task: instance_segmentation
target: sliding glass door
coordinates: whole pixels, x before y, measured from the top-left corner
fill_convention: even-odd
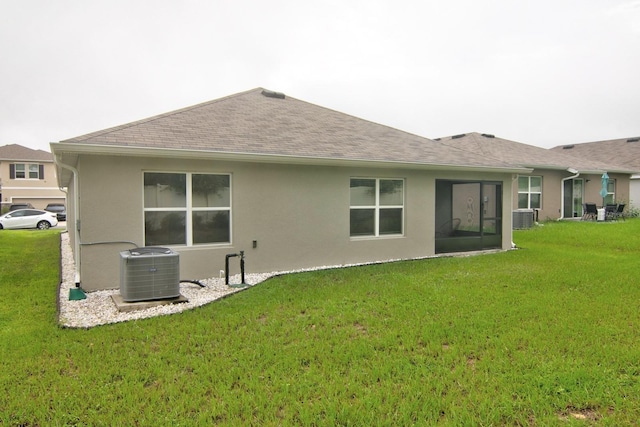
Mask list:
[[[565,181],[564,182],[563,218],[580,218],[583,214],[583,196],[584,180],[581,178],[569,180]]]

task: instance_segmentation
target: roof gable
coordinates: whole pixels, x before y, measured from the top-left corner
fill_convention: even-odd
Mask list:
[[[368,161],[489,168],[514,169],[513,165],[494,158],[486,158],[474,153],[437,143],[429,139],[312,104],[260,88],[248,91],[123,125],[66,140],[60,143],[102,146],[197,151],[213,153],[238,153],[263,156],[286,156],[322,159]]]
[[[0,147],[0,159],[4,160],[23,161],[30,161],[53,162],[53,156],[51,153],[41,150],[35,150],[16,144],[10,144]]]

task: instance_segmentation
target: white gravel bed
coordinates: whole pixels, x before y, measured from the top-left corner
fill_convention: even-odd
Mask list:
[[[186,282],[180,283],[180,294],[187,298],[189,302],[163,305],[150,308],[127,312],[119,312],[111,296],[119,293],[119,289],[90,292],[86,292],[86,299],[80,300],[69,300],[69,290],[75,287],[75,265],[69,241],[68,233],[61,233],[61,256],[62,278],[59,291],[59,322],[62,326],[74,328],[88,328],[101,325],[176,313],[203,305],[247,288],[232,287],[225,284],[225,278],[211,278],[199,280],[205,287]],[[249,274],[245,275],[245,281],[249,286],[253,286],[275,275],[275,272],[266,274]],[[240,275],[230,276],[230,283],[235,284],[241,281]]]

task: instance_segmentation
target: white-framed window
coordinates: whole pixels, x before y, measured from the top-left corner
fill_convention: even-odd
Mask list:
[[[542,191],[542,176],[519,176],[518,181],[518,209],[541,209]]]
[[[24,164],[15,164],[15,178],[18,179],[26,179],[26,165]]]
[[[44,179],[44,165],[40,164],[14,163],[10,165],[10,179]]]
[[[614,179],[610,179],[607,184],[607,194],[605,198],[604,199],[604,203],[607,204],[615,204],[616,180]]]
[[[144,220],[145,246],[174,245],[227,244],[231,242],[231,175],[224,174],[144,172]]]
[[[374,178],[350,178],[350,237],[374,237],[400,235],[404,234],[404,179]]]

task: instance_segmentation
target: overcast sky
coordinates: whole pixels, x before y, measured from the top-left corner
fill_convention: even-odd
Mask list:
[[[640,136],[640,0],[340,0],[334,1],[282,0],[172,0],[0,0],[0,145],[15,143],[48,151],[51,143],[258,87],[279,91],[295,98],[430,138],[475,131],[544,147],[570,143]]]

